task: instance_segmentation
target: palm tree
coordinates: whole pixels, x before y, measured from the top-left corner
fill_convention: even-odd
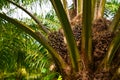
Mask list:
[[[0,33],[1,37],[0,44],[1,42],[0,46],[1,44],[0,51],[0,70],[1,76],[0,74],[0,79],[2,78],[4,79],[8,77],[14,76],[16,74],[17,70],[18,69],[21,67],[19,66],[24,64],[25,50],[23,49],[25,45],[23,43],[23,38],[21,38],[21,34],[20,36],[21,30],[18,31],[18,27],[17,29],[13,24],[4,22],[1,22],[1,28]]]
[[[26,79],[49,79],[55,78],[53,77],[59,74],[50,69],[49,67],[53,65],[53,61],[45,48],[40,44],[38,44],[38,43],[35,39],[30,36],[26,34],[21,30],[13,25],[14,24],[3,22],[1,22],[1,28],[0,33],[1,37],[0,44],[0,79],[19,79],[17,80]]]
[[[30,26],[18,20],[12,18],[2,13],[0,13],[0,17],[8,22],[12,23],[30,35],[43,45],[48,51],[51,55],[54,61],[56,68],[57,71],[62,75],[62,79],[65,80],[112,80],[116,80],[120,79],[119,75],[120,73],[120,67],[119,56],[120,50],[119,52],[120,46],[120,32],[118,28],[119,26],[119,21],[120,17],[119,12],[120,12],[120,8],[119,8],[114,17],[112,21],[110,21],[104,18],[104,13],[106,0],[81,0],[81,2],[79,2],[84,4],[82,5],[81,3],[81,8],[77,7],[77,13],[81,13],[81,14],[77,16],[72,20],[70,25],[70,21],[68,17],[69,15],[64,4],[64,7],[60,0],[50,0],[61,24],[62,29],[58,31],[52,32],[44,27],[38,19],[24,8],[18,4],[11,0],[5,0],[1,1],[1,5],[4,6],[10,3],[16,6],[21,9],[25,12],[37,23],[39,28],[38,31],[33,30]]]

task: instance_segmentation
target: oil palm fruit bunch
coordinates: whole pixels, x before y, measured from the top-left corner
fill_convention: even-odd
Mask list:
[[[62,32],[60,31],[61,30],[57,31],[50,33],[48,37],[50,45],[54,48],[65,61],[68,62],[68,59],[67,48],[66,44],[64,40],[64,36]]]

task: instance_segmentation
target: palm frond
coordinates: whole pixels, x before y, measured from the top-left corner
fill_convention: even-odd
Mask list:
[[[60,21],[65,35],[67,42],[69,52],[71,61],[72,67],[73,68],[75,72],[80,70],[80,66],[79,61],[80,61],[80,57],[77,46],[76,45],[75,40],[73,36],[71,27],[66,13],[60,0],[54,0],[56,1],[52,0],[51,1],[51,2],[55,10]]]
[[[113,39],[110,45],[107,53],[104,59],[102,64],[100,65],[104,64],[106,66],[103,66],[107,69],[109,69],[115,55],[115,54],[119,48],[120,46],[120,36],[119,38],[120,34],[120,30]]]
[[[81,48],[82,58],[83,58],[86,69],[88,69],[88,63],[92,64],[92,34],[91,36],[92,30],[91,28],[92,24],[92,18],[93,20],[91,13],[92,15],[92,8],[91,10],[92,6],[91,8],[92,1],[90,0],[86,1],[88,0],[83,0],[83,14],[84,12],[83,16],[82,21],[83,19],[82,24],[82,41]]]

